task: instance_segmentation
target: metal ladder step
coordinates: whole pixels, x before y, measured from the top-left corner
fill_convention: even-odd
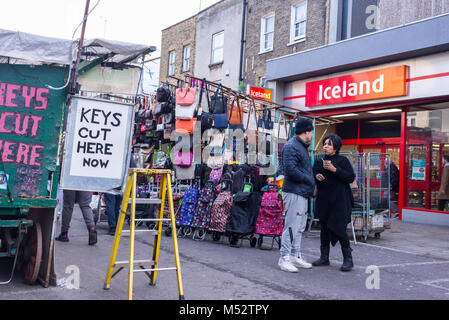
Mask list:
[[[156,234],[159,232],[156,230],[134,230],[135,233],[151,233]],[[122,233],[128,233],[129,235],[130,231],[131,230],[122,230]]]
[[[135,260],[134,263],[135,266],[141,266],[149,264],[154,264],[154,261],[152,260]],[[118,261],[112,266],[115,267],[125,267],[129,266],[129,261]]]
[[[143,269],[134,269],[133,272],[145,272],[162,271],[173,270],[177,270],[177,268],[175,267],[169,267],[167,268],[159,268]]]
[[[135,221],[143,222],[148,221],[171,221],[171,219],[167,218],[164,218],[160,219],[135,219]]]
[[[136,204],[160,204],[162,203],[161,199],[157,198],[136,198]],[[131,204],[131,197],[128,203]]]

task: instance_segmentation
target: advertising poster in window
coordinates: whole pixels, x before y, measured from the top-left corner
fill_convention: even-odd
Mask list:
[[[412,180],[419,181],[425,181],[426,179],[426,160],[424,159],[412,159]]]

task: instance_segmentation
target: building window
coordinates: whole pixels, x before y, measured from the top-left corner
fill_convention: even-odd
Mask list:
[[[190,69],[190,45],[186,45],[188,46],[184,46],[183,53],[183,66],[182,71],[185,72],[189,71]]]
[[[217,33],[212,36],[212,47],[211,60],[211,64],[214,64],[218,63],[223,62],[224,41],[224,31],[220,31],[222,32]]]
[[[168,75],[170,76],[175,74],[175,62],[176,52],[174,51],[170,51],[169,54],[169,62]]]
[[[307,15],[307,1],[302,1],[297,3],[291,7],[291,15],[290,42],[294,42],[305,38],[306,31]]]
[[[261,53],[269,51],[273,49],[274,35],[274,29],[275,17],[274,13],[272,13],[261,18],[261,32],[260,51]]]

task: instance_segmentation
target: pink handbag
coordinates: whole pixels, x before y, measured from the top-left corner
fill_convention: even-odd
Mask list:
[[[183,167],[189,167],[192,165],[193,159],[193,151],[191,150],[188,152],[184,152],[184,153],[180,151],[174,153],[174,163],[176,166]]]
[[[180,88],[176,89],[176,105],[183,106],[190,106],[194,104],[195,100],[196,88]]]

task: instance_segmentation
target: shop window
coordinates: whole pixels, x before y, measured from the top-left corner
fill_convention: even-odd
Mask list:
[[[396,116],[398,117],[394,117],[375,119],[360,119],[360,139],[373,138],[383,138],[400,137],[401,133],[401,121],[400,116]]]
[[[435,210],[438,210],[438,194],[441,183],[441,178],[443,167],[443,155],[449,154],[449,127],[446,123],[449,118],[449,108],[440,110],[420,111],[408,113],[406,139],[407,145],[406,149],[407,155],[406,170],[407,174],[406,181],[406,207]]]
[[[346,120],[342,123],[337,124],[337,134],[343,139],[357,139],[358,137],[358,120]]]

